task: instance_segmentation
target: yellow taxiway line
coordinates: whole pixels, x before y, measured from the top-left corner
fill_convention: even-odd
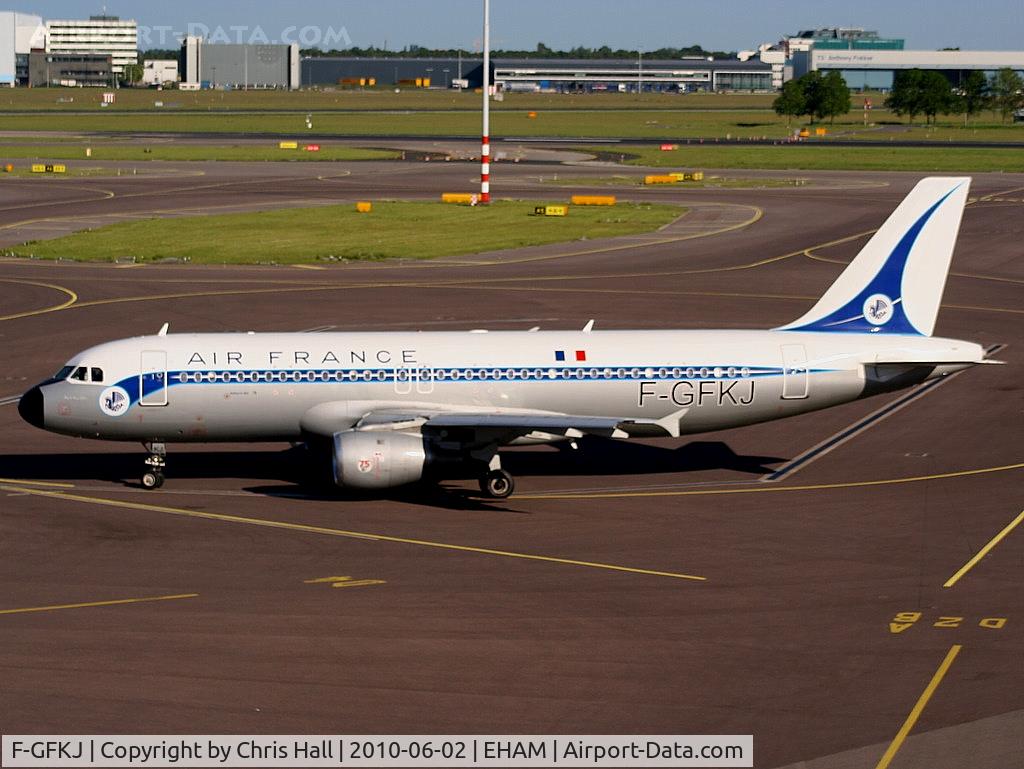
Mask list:
[[[74,484],[67,483],[51,482],[38,481],[4,478],[0,478],[0,483],[7,484],[13,484],[35,486],[51,488],[66,489],[74,488]]]
[[[13,279],[6,279],[0,278],[0,282],[43,287],[61,292],[71,298],[61,304],[39,309],[26,311],[19,313],[11,314],[4,316],[0,316],[0,321],[12,320],[62,310],[74,305],[78,300],[78,296],[73,290],[54,284],[29,280]]]
[[[987,555],[1007,536],[1019,525],[1024,521],[1024,510],[995,536],[974,556],[952,576],[943,584],[943,588],[951,588]]]
[[[91,602],[34,607],[26,608],[6,609],[0,610],[0,615],[15,614],[84,608],[100,607],[127,604],[184,599],[198,597],[197,593],[173,595],[101,601]]]
[[[513,499],[548,500],[603,499],[618,498],[702,496],[736,494],[771,493],[839,489],[892,485],[936,480],[1023,469],[1024,462],[996,467],[980,468],[921,476],[794,486],[760,486],[734,488],[696,489],[649,491],[597,492],[535,494],[529,495],[515,495]]]
[[[70,494],[63,492],[4,485],[0,489],[56,499],[110,507],[148,511],[180,516],[323,535],[402,544],[446,550],[606,570],[627,573],[695,581],[706,581],[706,577],[694,575],[549,556],[377,534],[322,527],[296,523],[169,507],[80,495]]]
[[[961,645],[953,645],[936,671],[928,685],[922,693],[901,728],[876,766],[876,769],[887,769],[908,735],[913,728],[921,714],[959,653],[962,647]]]

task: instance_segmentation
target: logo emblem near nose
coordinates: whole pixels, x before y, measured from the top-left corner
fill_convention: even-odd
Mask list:
[[[127,412],[130,405],[130,398],[126,390],[119,386],[112,386],[105,389],[101,394],[99,400],[99,404],[102,412],[109,416],[120,416]]]

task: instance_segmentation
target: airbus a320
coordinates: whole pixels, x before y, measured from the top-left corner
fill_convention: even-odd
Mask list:
[[[74,355],[57,374],[27,391],[18,403],[21,416],[32,425],[69,436],[143,443],[149,452],[140,477],[143,487],[163,485],[167,443],[301,441],[330,458],[335,484],[350,489],[386,489],[473,468],[485,496],[502,499],[513,493],[514,479],[501,467],[501,446],[572,441],[588,434],[613,438],[673,437],[780,419],[911,386],[988,361],[978,343],[932,336],[971,179],[938,177],[922,179],[809,312],[793,322],[771,330],[610,330],[554,331],[342,333],[165,333],[107,342]]]

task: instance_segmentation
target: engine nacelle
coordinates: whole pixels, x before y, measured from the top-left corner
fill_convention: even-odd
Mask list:
[[[415,482],[422,478],[427,462],[427,453],[423,437],[419,435],[387,431],[363,430],[348,430],[335,433],[333,437],[334,448],[332,459],[335,484],[341,487],[367,489],[377,489],[393,487]]]

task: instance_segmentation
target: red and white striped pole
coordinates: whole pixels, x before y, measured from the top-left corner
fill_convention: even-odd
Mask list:
[[[490,164],[489,125],[490,75],[490,0],[484,0],[483,41],[483,117],[481,155],[481,186],[480,203],[485,205],[490,203]]]

